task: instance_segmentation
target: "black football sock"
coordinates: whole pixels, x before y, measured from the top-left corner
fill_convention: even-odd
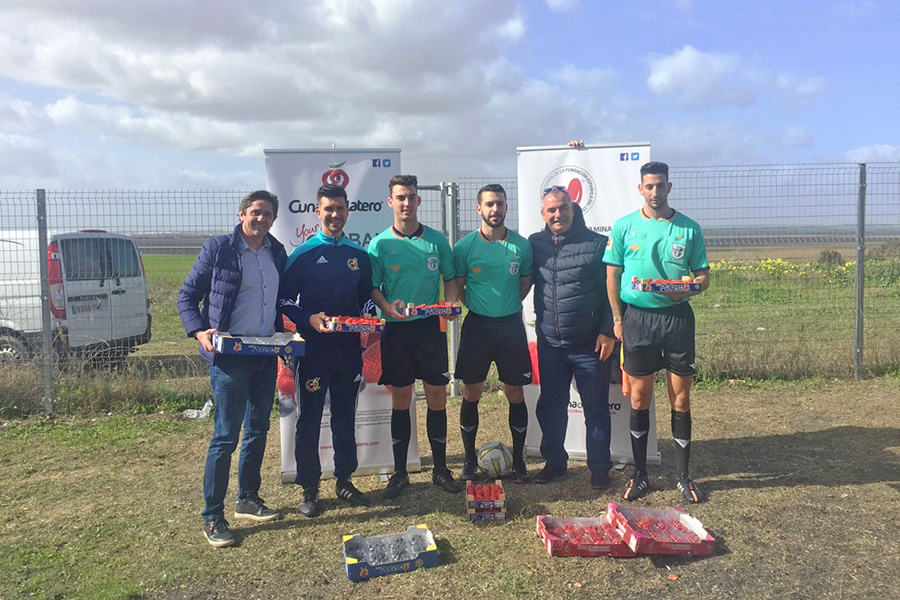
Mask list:
[[[391,428],[392,446],[394,461],[394,467],[395,473],[406,473],[407,457],[411,434],[411,426],[410,413],[409,409],[401,410],[393,409],[391,415]]]
[[[428,408],[426,422],[426,429],[432,451],[434,466],[435,470],[442,470],[446,469],[446,452],[447,430],[447,421],[446,410],[436,411]]]
[[[465,453],[465,459],[467,463],[476,464],[476,439],[479,422],[478,403],[463,400],[460,412],[460,421],[461,435]]]
[[[673,410],[671,420],[672,434],[675,442],[676,464],[676,474],[679,479],[689,479],[689,467],[691,436],[691,415],[690,411],[684,412],[677,412]]]
[[[632,407],[630,415],[630,427],[631,443],[636,474],[647,476],[647,464],[646,466],[650,417],[649,413],[649,409],[643,410],[637,410]]]
[[[526,405],[522,402],[517,404],[509,403],[509,424],[513,442],[513,464],[519,466],[524,464],[524,450],[528,424],[528,413]]]

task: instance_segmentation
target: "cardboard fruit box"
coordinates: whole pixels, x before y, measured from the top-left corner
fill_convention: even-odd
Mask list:
[[[631,286],[632,290],[644,292],[676,292],[701,291],[701,284],[694,281],[690,276],[685,276],[681,280],[645,279],[632,278]]]
[[[426,305],[415,305],[409,302],[403,310],[403,314],[408,317],[413,316],[446,316],[459,315],[463,312],[460,304],[453,304],[444,302],[440,302],[436,304]]]
[[[303,356],[305,349],[305,340],[298,334],[277,332],[272,336],[235,336],[227,332],[215,332],[213,336],[213,346],[218,353],[227,354],[239,354],[251,356],[269,355],[292,356]]]
[[[438,551],[433,535],[425,523],[410,527],[403,533],[382,535],[367,538],[359,534],[345,535],[343,539],[343,551],[347,578],[352,581],[362,581],[370,578],[397,573],[409,572],[418,569],[438,566]]]
[[[506,518],[507,504],[505,492],[502,481],[498,479],[491,485],[478,484],[468,481],[466,489],[466,511],[470,521],[489,520],[502,520]],[[493,490],[493,494],[488,493],[483,496],[478,491],[480,487],[482,491]]]
[[[337,332],[348,333],[371,333],[375,332],[380,333],[384,332],[385,328],[385,320],[372,318],[339,316],[330,318],[325,321],[326,329]]]
[[[609,503],[607,510],[608,516],[618,529],[627,545],[635,552],[643,554],[677,554],[701,556],[710,554],[714,551],[715,540],[704,528],[701,522],[676,506],[663,509],[633,508],[622,506],[616,503]]]
[[[571,556],[594,557],[604,556],[617,557],[632,557],[637,555],[625,542],[615,524],[604,513],[600,518],[558,518],[548,515],[537,515],[537,535],[542,541],[549,555],[560,557]]]

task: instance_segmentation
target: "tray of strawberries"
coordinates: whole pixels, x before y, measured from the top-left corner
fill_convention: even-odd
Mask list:
[[[596,518],[558,518],[548,515],[538,515],[537,520],[537,535],[542,541],[549,555],[562,557],[571,556],[596,557],[600,556],[623,557],[632,557],[637,555],[625,542],[617,528],[605,513]]]
[[[469,481],[466,488],[466,508],[469,521],[488,520],[501,520],[506,518],[507,502],[501,480],[496,480],[494,484],[477,484]]]
[[[343,316],[335,316],[326,318],[325,325],[326,329],[336,332],[349,333],[361,333],[384,332],[385,326],[385,320],[368,316],[357,317]]]
[[[716,541],[704,528],[701,522],[676,506],[663,509],[634,508],[622,506],[616,503],[609,503],[607,513],[610,520],[621,534],[626,544],[635,552],[645,554],[673,554],[706,555],[713,553]]]

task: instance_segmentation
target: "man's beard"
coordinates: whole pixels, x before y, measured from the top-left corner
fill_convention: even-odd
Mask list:
[[[489,217],[482,215],[482,221],[490,227],[495,229],[504,226],[505,220],[505,216],[501,217],[499,223],[495,225],[490,222]]]

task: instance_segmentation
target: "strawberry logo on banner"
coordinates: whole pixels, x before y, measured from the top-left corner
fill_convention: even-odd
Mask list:
[[[586,169],[571,165],[564,165],[553,170],[542,180],[541,191],[552,186],[563,186],[573,202],[580,205],[583,213],[587,213],[595,202],[597,186],[592,176]]]
[[[349,176],[341,167],[346,164],[346,160],[340,163],[329,165],[329,170],[324,173],[322,177],[322,185],[331,184],[336,184],[345,189],[349,182]]]

